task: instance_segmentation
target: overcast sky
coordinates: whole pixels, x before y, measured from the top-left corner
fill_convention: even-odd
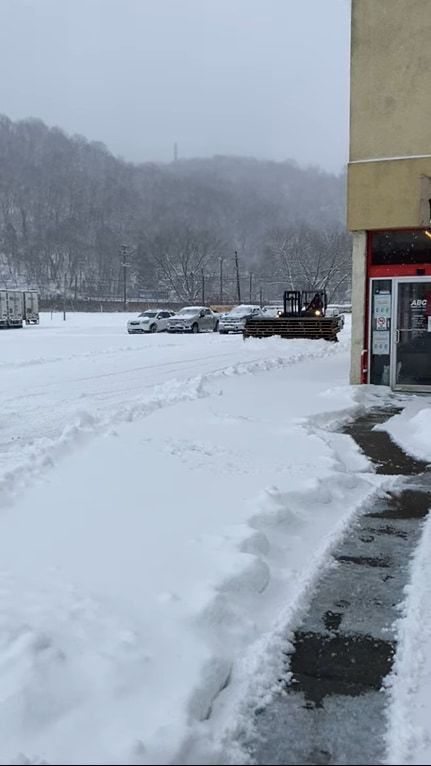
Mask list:
[[[347,160],[349,63],[349,0],[0,0],[0,111],[14,120],[31,116],[94,140],[103,141],[112,152],[132,161],[171,161],[175,140],[181,157],[241,154],[280,160],[292,158],[303,164],[315,164],[332,171],[340,171]]]

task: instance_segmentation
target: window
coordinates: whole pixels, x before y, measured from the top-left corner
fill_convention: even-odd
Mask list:
[[[413,231],[397,231],[375,232],[371,234],[371,259],[373,265],[378,265],[431,263],[431,231],[425,230],[417,230]]]
[[[392,280],[372,280],[372,293],[371,298],[370,331],[371,347],[369,351],[370,365],[370,383],[377,385],[389,385],[390,357],[390,335],[392,316]]]

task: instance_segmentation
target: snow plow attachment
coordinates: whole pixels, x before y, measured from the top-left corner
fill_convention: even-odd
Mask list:
[[[343,327],[344,321],[343,316],[327,316],[327,297],[324,291],[315,292],[290,290],[285,292],[283,301],[284,309],[277,317],[267,317],[260,315],[247,319],[243,332],[243,339],[252,337],[261,338],[275,336],[288,339],[293,338],[320,339],[334,342],[338,341],[337,335]]]
[[[252,337],[261,338],[273,336],[277,336],[288,339],[293,338],[323,339],[329,341],[338,342],[337,334],[341,329],[341,324],[338,318],[322,318],[318,319],[308,318],[260,318],[247,320],[243,332],[243,338],[246,339]]]

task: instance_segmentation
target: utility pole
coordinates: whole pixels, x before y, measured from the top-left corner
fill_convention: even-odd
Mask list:
[[[253,275],[251,271],[249,274],[249,302],[251,305],[252,301],[252,297],[253,281]]]
[[[219,292],[220,290],[219,298],[220,306],[224,305],[223,304],[223,262],[224,258],[221,256],[219,259],[220,271],[219,280],[220,278],[219,287]]]
[[[63,294],[63,321],[67,320],[66,319],[66,274],[64,274]]]
[[[262,309],[263,305],[263,290],[262,286],[260,286],[259,291],[259,300],[260,306]]]
[[[240,278],[239,271],[238,254],[236,249],[235,252],[235,265],[236,273],[237,289],[238,303],[241,304],[241,299]]]
[[[205,278],[204,271],[205,270],[201,269],[201,276],[202,284],[201,282],[202,300],[202,305],[205,305]]]
[[[126,261],[127,247],[125,244],[120,247],[120,260],[123,271],[123,309],[125,313],[127,310],[127,269],[128,265]]]

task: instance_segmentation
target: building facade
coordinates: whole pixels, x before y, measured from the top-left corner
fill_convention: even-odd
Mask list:
[[[387,385],[399,390],[431,391],[431,24],[431,0],[352,0],[351,51],[350,144],[348,172],[348,227],[353,237],[352,347],[351,382]]]

